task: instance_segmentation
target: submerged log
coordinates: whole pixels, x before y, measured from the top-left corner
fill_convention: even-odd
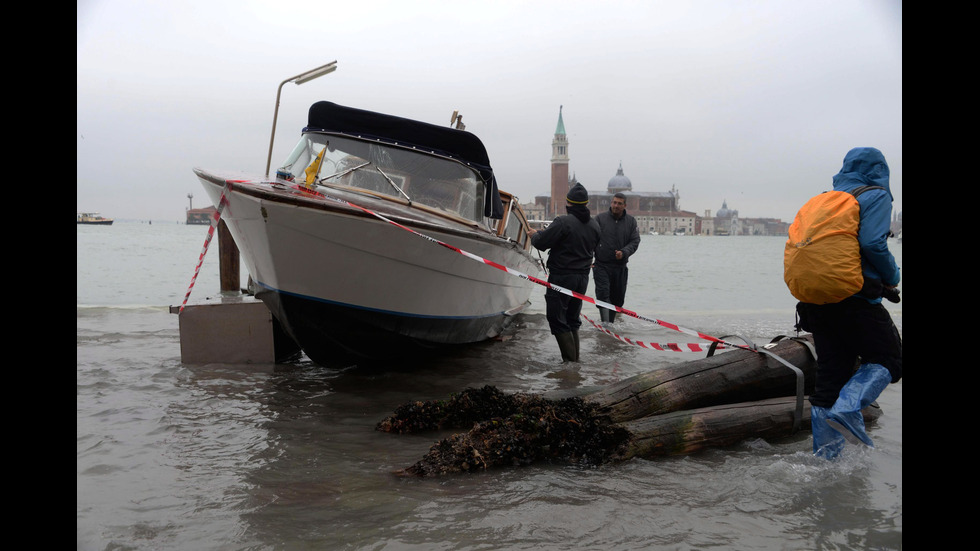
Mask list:
[[[621,450],[610,459],[623,460],[635,457],[650,458],[662,456],[690,454],[713,448],[732,446],[749,438],[776,439],[788,437],[793,434],[794,411],[796,404],[795,396],[723,405],[651,416],[619,424],[629,435]],[[881,410],[875,403],[862,411],[867,424],[874,423],[881,415]],[[810,403],[805,403],[801,430],[810,430]]]
[[[769,355],[740,349],[696,360],[676,364],[626,379],[585,397],[589,401],[596,404],[615,423],[648,416],[715,405],[759,400],[796,394],[796,373]],[[801,370],[805,376],[804,393],[812,391],[815,376],[816,362],[807,346],[795,340],[784,339],[768,350]]]
[[[405,404],[377,425],[378,430],[397,433],[442,429],[466,429],[435,444],[422,459],[398,474],[421,476],[477,471],[499,466],[524,465],[540,461],[576,462],[593,465],[633,458],[693,453],[712,447],[730,446],[748,438],[783,438],[793,434],[797,404],[795,372],[778,361],[757,352],[735,350],[707,358],[681,363],[625,380],[580,397],[549,399],[529,393],[506,394],[490,386],[479,389],[467,389],[444,400]],[[805,377],[805,389],[812,389],[816,364],[807,346],[787,339],[770,350],[800,369]],[[800,428],[809,430],[809,405],[805,402]],[[877,419],[881,411],[875,407],[865,411],[867,421]]]

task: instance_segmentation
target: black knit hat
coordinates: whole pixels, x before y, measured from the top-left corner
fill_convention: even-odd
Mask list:
[[[566,200],[571,203],[577,205],[584,205],[588,203],[589,199],[588,193],[585,187],[580,183],[576,183],[569,191],[566,197]]]

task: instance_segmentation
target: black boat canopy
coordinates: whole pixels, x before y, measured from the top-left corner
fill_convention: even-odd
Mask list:
[[[477,171],[484,180],[486,187],[484,215],[496,219],[504,218],[503,208],[496,182],[485,147],[477,136],[463,130],[440,126],[395,116],[342,106],[331,102],[319,101],[310,107],[307,127],[303,131],[321,131],[374,140],[387,144],[413,148],[459,161]]]

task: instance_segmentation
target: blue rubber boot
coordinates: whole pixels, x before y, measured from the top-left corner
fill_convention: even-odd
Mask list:
[[[845,440],[841,433],[830,426],[827,421],[829,409],[816,406],[811,406],[811,427],[813,439],[813,451],[814,455],[830,460],[836,458],[842,450],[845,444]]]
[[[841,433],[847,441],[853,444],[862,443],[873,448],[873,442],[866,432],[864,420],[861,410],[872,403],[892,380],[891,374],[887,368],[878,364],[863,364],[845,385],[840,392],[839,397],[827,415],[827,423],[834,429]]]

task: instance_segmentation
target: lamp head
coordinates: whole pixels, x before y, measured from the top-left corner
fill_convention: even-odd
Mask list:
[[[297,76],[293,81],[295,84],[299,85],[335,71],[337,67],[337,60]]]

